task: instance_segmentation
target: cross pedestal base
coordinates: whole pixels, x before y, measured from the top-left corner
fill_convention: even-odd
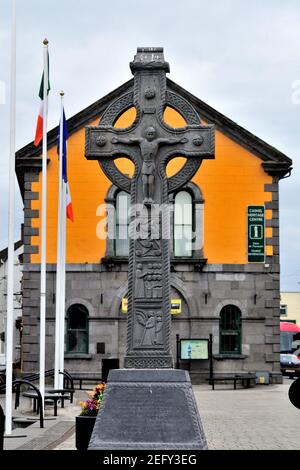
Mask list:
[[[89,450],[109,450],[113,449],[124,450],[140,450],[144,449],[167,450],[177,449],[202,450],[207,449],[206,441],[194,396],[188,372],[175,369],[118,369],[110,371],[104,396],[89,445]]]

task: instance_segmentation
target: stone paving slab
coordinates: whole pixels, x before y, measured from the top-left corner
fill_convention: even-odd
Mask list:
[[[209,449],[230,450],[300,450],[300,412],[289,402],[288,392],[291,381],[286,379],[282,385],[259,385],[254,388],[246,389],[231,390],[228,385],[223,387],[218,385],[214,391],[198,386],[194,387],[195,395],[207,440]]]
[[[48,427],[42,428],[44,429],[37,428],[37,433],[32,432],[31,439],[16,448],[16,450],[44,450],[53,448],[53,444],[58,443],[62,439],[69,436],[68,432],[74,429],[74,425],[69,421],[59,421]],[[5,450],[9,450],[8,446],[5,444]],[[6,439],[6,440],[13,441],[13,439]],[[31,428],[36,425],[34,425],[29,427]]]

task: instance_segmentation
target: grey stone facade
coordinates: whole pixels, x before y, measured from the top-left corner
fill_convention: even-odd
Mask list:
[[[262,266],[232,265],[210,265],[205,267],[202,272],[195,271],[193,265],[181,264],[175,267],[171,277],[172,298],[182,298],[182,314],[172,315],[172,330],[171,341],[173,349],[173,356],[176,357],[176,334],[183,338],[207,338],[211,332],[214,339],[213,348],[215,373],[250,371],[269,371],[273,381],[281,381],[279,365],[279,308],[278,279],[278,272]],[[89,311],[89,353],[85,355],[66,355],[65,366],[67,370],[78,371],[101,372],[102,358],[119,358],[122,367],[125,353],[126,339],[126,315],[120,311],[121,300],[127,293],[127,264],[117,266],[110,271],[102,264],[97,265],[69,265],[66,278],[66,308],[75,303],[82,303]],[[25,264],[23,277],[24,303],[23,313],[24,317],[24,369],[29,372],[38,368],[39,300],[39,266]],[[242,313],[242,354],[233,358],[219,354],[219,322],[221,308],[228,303],[238,306]],[[54,356],[55,280],[56,265],[48,265],[47,284],[47,319],[46,368],[52,368]],[[182,361],[181,366],[190,369],[192,379],[197,382],[208,375],[208,361]],[[97,354],[97,346],[98,342],[105,343],[105,354]]]

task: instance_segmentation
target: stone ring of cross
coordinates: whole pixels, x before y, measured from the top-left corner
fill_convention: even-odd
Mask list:
[[[166,161],[160,163],[164,166],[171,155],[167,148],[165,141],[171,143],[177,139],[179,144],[187,145],[178,150],[177,154],[189,157],[186,162],[176,175],[167,178],[168,184],[168,192],[174,191],[190,180],[198,169],[201,163],[201,157],[207,158],[206,151],[209,155],[213,150],[213,142],[210,142],[210,136],[206,139],[201,135],[204,130],[204,125],[200,133],[195,130],[195,118],[199,119],[193,109],[189,108],[187,113],[178,96],[179,105],[176,110],[180,113],[187,122],[187,126],[180,129],[176,129],[173,136],[169,137],[170,128],[163,123],[159,117],[142,126],[142,116],[146,116],[139,107],[138,103],[134,102],[132,94],[128,93],[127,95],[123,96],[111,105],[101,118],[100,125],[89,129],[88,133],[95,133],[88,142],[87,147],[87,158],[98,159],[103,170],[107,177],[120,188],[127,192],[131,192],[131,179],[126,175],[122,174],[116,166],[113,160],[119,156],[113,153],[112,144],[120,144],[123,148],[121,153],[123,157],[131,159],[136,164],[135,153],[132,149],[136,144],[142,151],[142,147],[151,146],[152,140],[155,147],[157,142],[159,149],[162,145],[166,149],[165,153]],[[113,125],[117,118],[131,106],[136,105],[137,111],[137,118],[130,128],[121,130],[120,136],[118,135],[118,129],[113,129]],[[138,127],[149,128],[150,123],[159,134],[150,139],[146,135],[147,145],[141,144],[144,137],[143,132],[137,130]],[[175,93],[168,92],[167,96],[174,100]],[[212,132],[211,126],[205,126],[206,133]],[[101,132],[101,125],[104,132],[106,131],[106,136],[102,134],[95,136],[95,134]],[[166,104],[170,106],[173,103],[166,99]],[[194,152],[201,152],[195,159]],[[190,128],[190,139],[187,138],[188,133]],[[143,149],[145,155],[148,149]],[[162,102],[159,106],[163,109]],[[154,153],[159,153],[157,148]],[[141,97],[141,89],[139,96]],[[120,145],[116,148],[120,149]],[[111,158],[107,158],[110,154]]]
[[[143,188],[143,203],[149,206],[155,199],[155,185],[161,180],[165,193],[172,193],[190,181],[199,168],[203,159],[214,157],[214,125],[202,125],[200,118],[192,105],[185,100],[182,96],[169,89],[165,74],[169,69],[168,64],[164,62],[163,56],[159,58],[157,63],[147,62],[144,56],[140,61],[139,57],[130,65],[134,76],[134,83],[129,91],[112,102],[106,109],[102,115],[98,126],[87,126],[86,131],[86,158],[98,160],[103,171],[110,181],[120,189],[132,194],[134,186],[141,175]],[[168,106],[180,114],[186,123],[182,127],[174,128],[164,121],[164,111]],[[133,106],[136,110],[136,116],[134,122],[127,128],[118,128],[114,125],[120,117]],[[114,162],[120,157],[133,161],[135,168],[133,177],[123,173]],[[167,163],[178,156],[185,157],[185,162],[178,172],[169,177],[166,173]],[[146,133],[146,129],[154,129],[154,133]]]

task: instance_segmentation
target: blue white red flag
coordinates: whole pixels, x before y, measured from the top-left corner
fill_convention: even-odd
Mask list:
[[[66,215],[72,222],[74,219],[72,203],[67,173],[67,144],[68,134],[67,123],[64,110],[63,111],[63,127],[62,134],[63,138],[62,147],[62,176],[63,180],[66,185]],[[57,144],[57,150],[59,156],[60,140],[60,128],[61,124],[60,122]]]

